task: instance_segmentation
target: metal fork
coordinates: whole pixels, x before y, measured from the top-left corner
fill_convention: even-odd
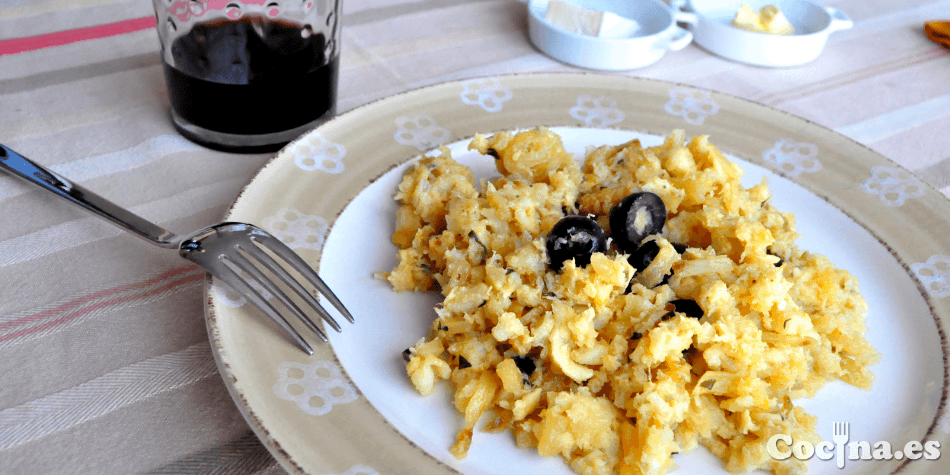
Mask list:
[[[0,143],[0,168],[103,218],[145,240],[162,248],[178,250],[180,256],[204,268],[214,277],[226,283],[269,316],[308,354],[314,354],[311,346],[255,286],[255,283],[274,296],[310,330],[326,343],[326,336],[299,306],[264,270],[268,271],[297,294],[333,329],[340,333],[340,326],[309,291],[289,272],[264,250],[269,250],[305,279],[321,294],[350,322],[354,322],[352,315],[311,267],[285,244],[262,229],[247,223],[223,222],[197,231],[186,236],[179,236],[152,223],[20,155]]]

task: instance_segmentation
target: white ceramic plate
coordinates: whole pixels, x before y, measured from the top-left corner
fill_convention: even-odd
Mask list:
[[[209,286],[207,320],[212,346],[225,383],[248,422],[278,461],[291,473],[324,474],[448,473],[485,474],[530,473],[572,474],[560,458],[545,458],[515,447],[511,435],[477,433],[467,460],[457,462],[448,451],[462,422],[451,405],[448,387],[428,397],[419,396],[408,382],[400,352],[426,333],[439,295],[392,292],[388,284],[374,279],[373,273],[390,270],[396,261],[391,239],[396,205],[391,198],[408,162],[441,143],[451,146],[454,156],[484,176],[494,173],[491,161],[464,149],[473,133],[550,126],[562,135],[569,150],[581,157],[586,146],[623,142],[636,137],[648,144],[658,143],[671,129],[684,128],[688,136],[703,134],[746,169],[746,185],[768,178],[778,209],[795,212],[801,247],[824,254],[857,276],[869,305],[867,336],[884,357],[873,369],[877,379],[872,390],[864,391],[839,383],[828,384],[814,400],[797,401],[818,418],[818,435],[831,441],[832,422],[850,422],[852,440],[887,441],[899,450],[908,441],[950,441],[950,424],[943,414],[947,385],[945,329],[950,317],[950,238],[950,201],[882,156],[838,134],[782,112],[729,96],[668,83],[615,76],[568,74],[540,74],[485,78],[442,84],[391,97],[344,114],[289,145],[255,177],[235,203],[226,219],[256,223],[289,241],[310,261],[358,319],[307,357],[258,312],[216,284]],[[949,456],[934,460],[848,461],[842,471],[831,461],[812,459],[809,473],[911,473],[942,474],[950,472]],[[702,449],[674,457],[682,473],[726,473],[718,460]]]

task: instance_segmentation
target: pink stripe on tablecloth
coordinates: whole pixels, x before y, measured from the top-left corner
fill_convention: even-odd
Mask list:
[[[121,292],[129,291],[139,289],[153,285],[161,281],[190,270],[196,269],[196,267],[191,265],[185,265],[170,270],[156,277],[140,282],[118,286],[113,288],[95,292],[78,298],[48,310],[27,316],[8,322],[0,323],[0,332],[8,328],[25,324],[40,320],[66,311],[91,301]]]
[[[119,297],[103,301],[80,309],[53,320],[25,329],[9,333],[0,337],[0,342],[3,342],[37,333],[53,328],[90,313],[107,307],[142,299],[168,291],[176,287],[200,280],[204,278],[205,272],[199,272],[172,281],[163,286],[151,290],[143,293]]]
[[[0,56],[9,55],[45,48],[65,45],[76,42],[115,36],[156,27],[156,17],[149,16],[118,22],[57,32],[29,37],[8,39],[0,41]]]
[[[13,332],[6,335],[0,336],[0,342],[4,342],[17,338],[41,332],[53,328],[90,313],[107,307],[146,298],[152,296],[165,292],[179,286],[202,279],[205,273],[201,272],[175,280],[163,286],[144,293],[115,298],[82,308],[73,312],[53,320],[26,329]]]

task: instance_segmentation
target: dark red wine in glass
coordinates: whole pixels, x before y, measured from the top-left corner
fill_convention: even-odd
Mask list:
[[[338,55],[327,57],[327,40],[323,33],[314,33],[309,26],[252,14],[235,20],[221,19],[196,24],[187,33],[175,39],[170,48],[173,65],[163,62],[175,125],[179,132],[194,141],[213,148],[233,151],[250,152],[275,150],[335,114],[339,61]]]

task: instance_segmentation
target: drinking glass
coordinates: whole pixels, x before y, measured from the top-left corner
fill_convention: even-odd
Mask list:
[[[153,0],[173,123],[180,133],[191,140],[211,148],[241,152],[253,152],[275,150],[335,115],[338,82],[341,0]]]

